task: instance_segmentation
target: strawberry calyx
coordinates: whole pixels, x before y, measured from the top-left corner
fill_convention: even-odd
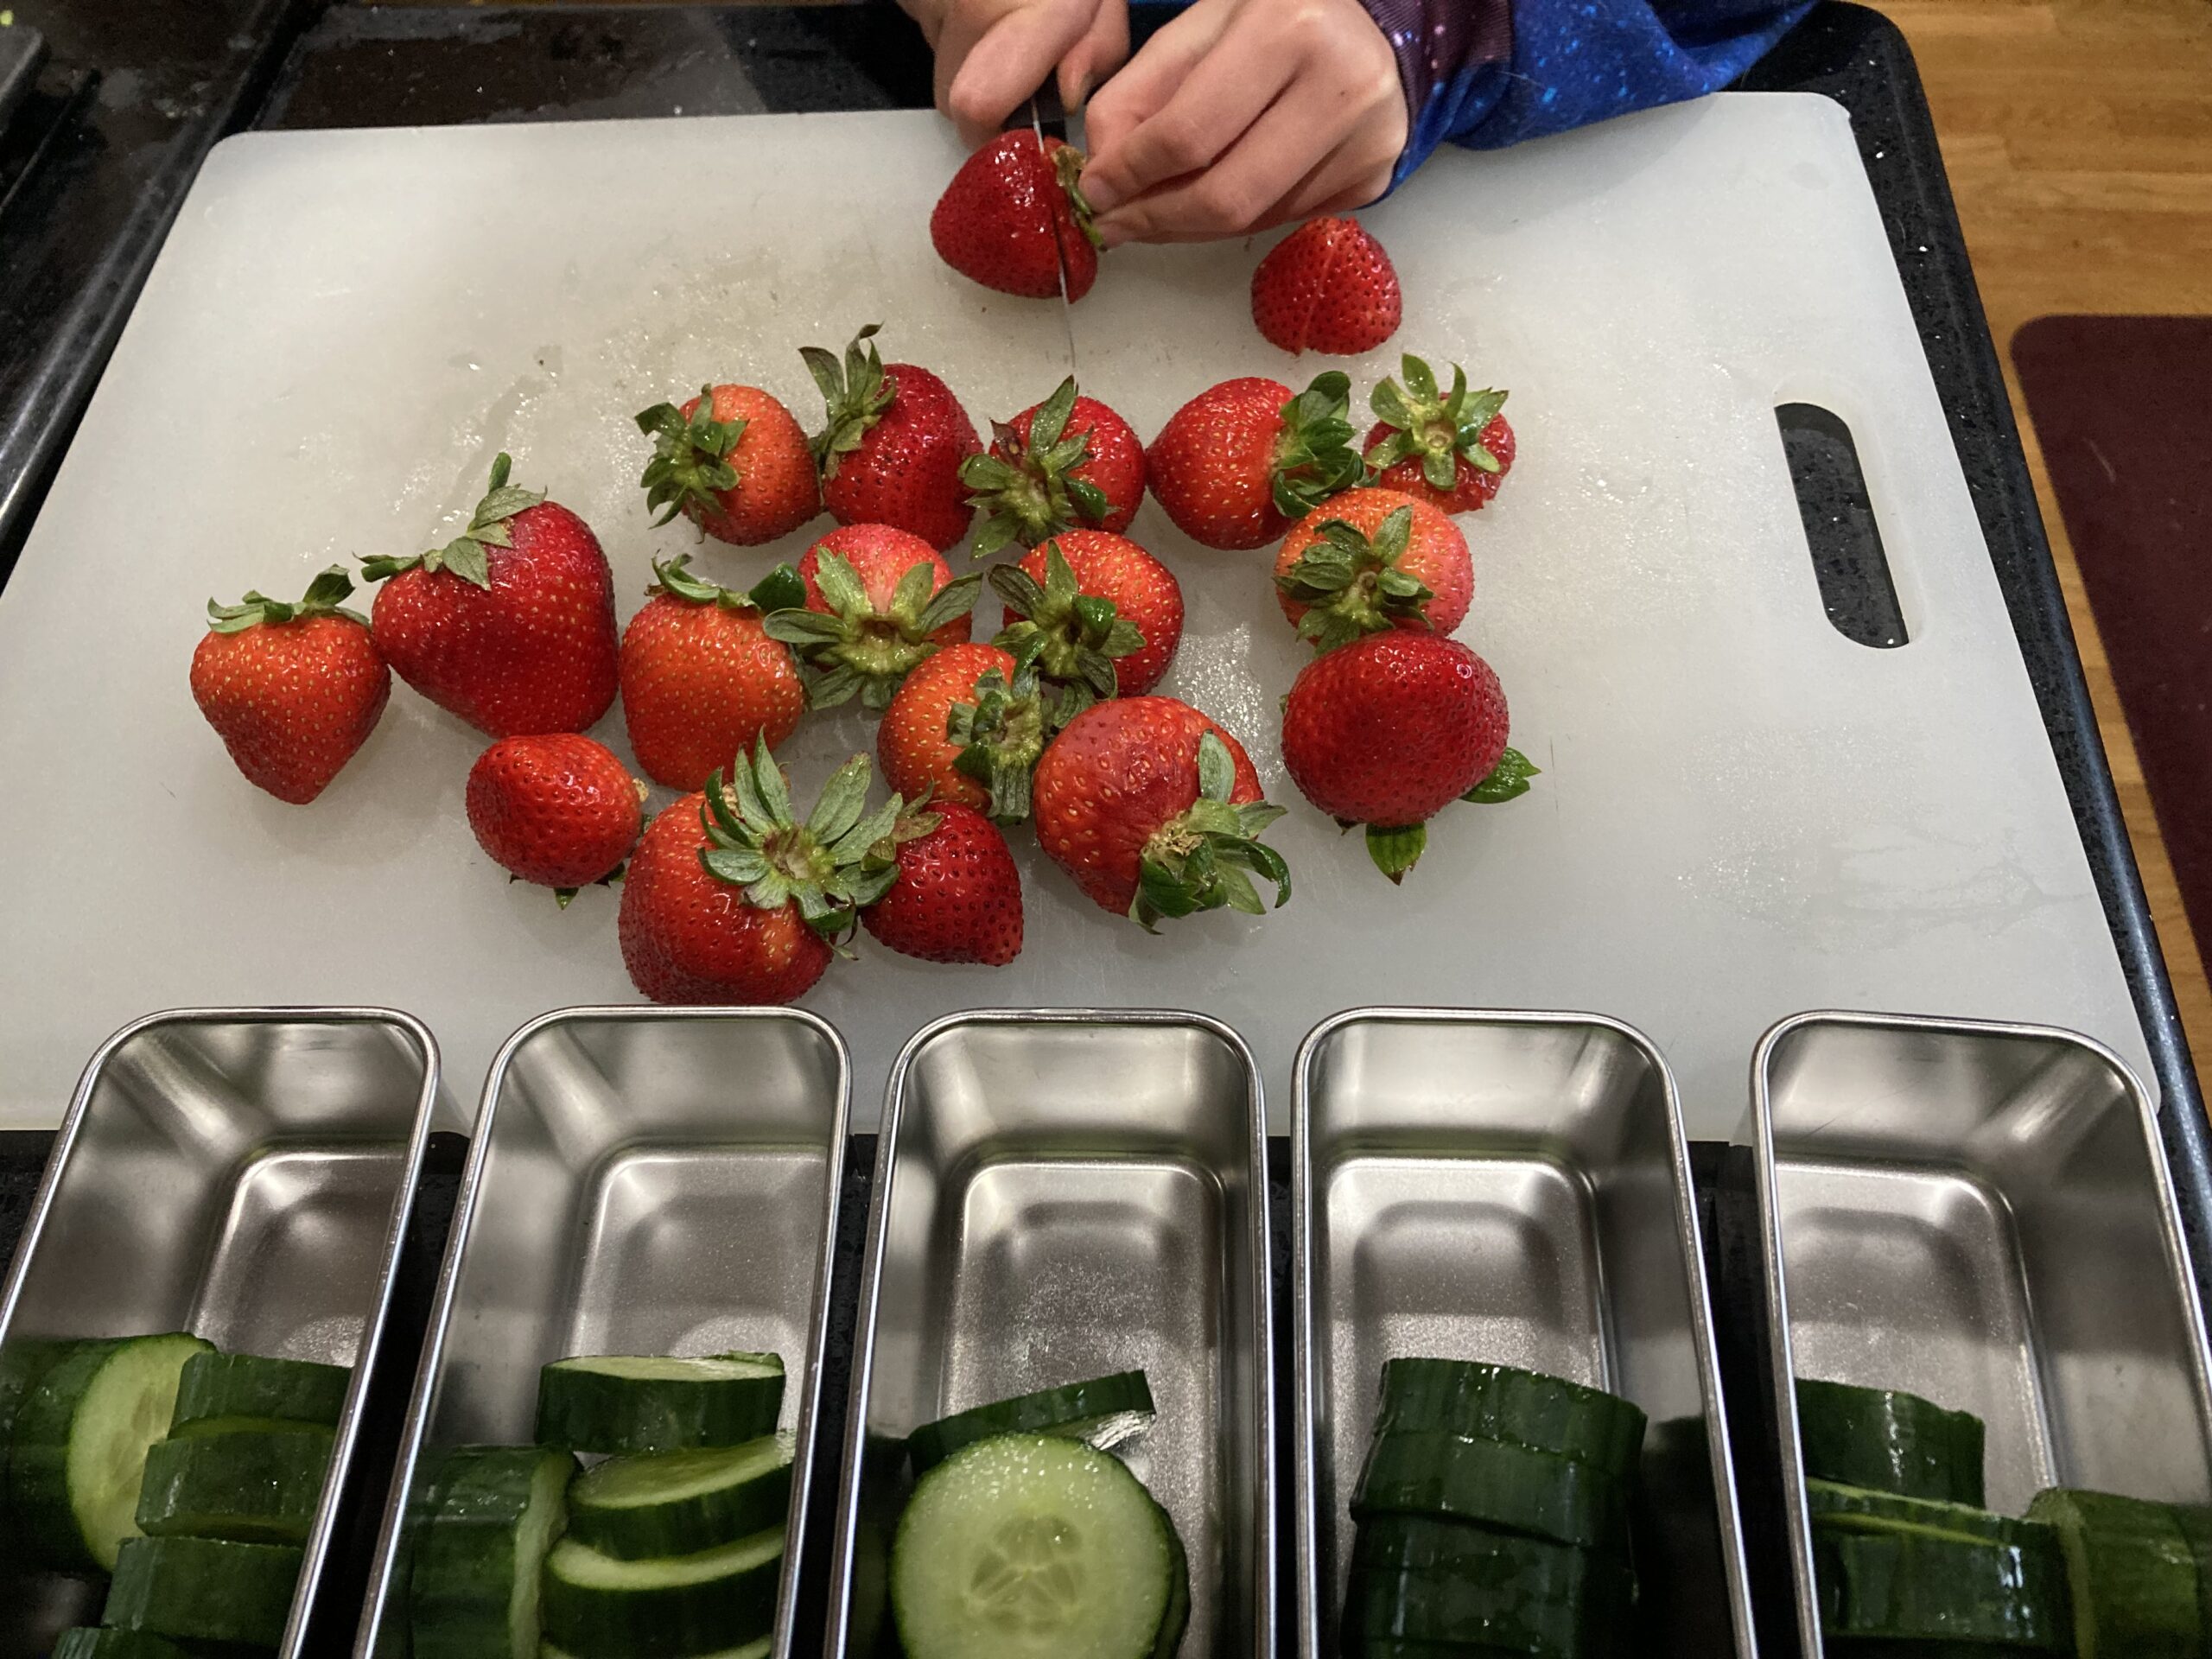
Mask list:
[[[865,708],[880,712],[908,672],[941,648],[930,636],[971,612],[979,594],[982,575],[973,572],[937,588],[935,567],[919,560],[901,577],[887,608],[878,612],[852,565],[842,556],[824,547],[818,553],[815,581],[828,611],[793,607],[772,611],[764,620],[766,632],[794,648],[811,708],[840,706],[858,694]]]
[[[866,804],[873,769],[866,754],[855,755],[830,778],[804,823],[795,820],[787,780],[761,738],[750,758],[741,751],[726,774],[718,769],[708,783],[701,817],[709,842],[698,853],[702,866],[715,880],[741,889],[748,905],[771,912],[793,903],[805,923],[834,944],[852,931],[860,909],[880,899],[896,878],[895,859],[887,868],[870,852],[893,833],[903,806],[896,794],[870,812]]]
[[[1369,855],[1377,868],[1396,885],[1417,862],[1426,847],[1426,824],[1418,823],[1406,826],[1366,825],[1364,837]],[[1472,804],[1498,804],[1527,793],[1532,779],[1541,772],[1524,755],[1508,747],[1491,772],[1459,798]]]
[[[1256,838],[1286,810],[1262,800],[1236,805],[1229,800],[1235,785],[1235,764],[1218,736],[1208,730],[1199,739],[1198,755],[1199,792],[1191,806],[1153,831],[1141,855],[1137,891],[1128,914],[1148,931],[1157,931],[1156,922],[1225,906],[1255,916],[1266,909],[1247,871],[1274,884],[1278,909],[1291,897],[1291,874],[1281,855]]]
[[[1018,565],[999,565],[990,571],[990,582],[1013,618],[993,641],[1062,692],[1055,718],[1060,725],[1095,702],[1117,695],[1116,660],[1142,650],[1147,642],[1136,624],[1120,615],[1112,600],[1084,593],[1056,542],[1046,543],[1046,582],[1042,585]]]
[[[1330,519],[1316,527],[1318,537],[1275,582],[1286,597],[1308,607],[1297,622],[1299,634],[1324,653],[1370,633],[1384,631],[1409,620],[1427,624],[1427,605],[1434,594],[1401,564],[1410,541],[1413,512],[1409,505],[1392,511],[1370,537],[1344,520]]]
[[[640,431],[654,439],[655,454],[644,468],[639,482],[646,489],[649,511],[658,510],[652,524],[665,525],[680,513],[705,514],[720,511],[719,494],[739,487],[741,476],[730,460],[749,423],[743,417],[721,422],[714,416],[714,387],[702,385],[699,398],[688,420],[675,404],[663,402],[633,417]]]
[[[1353,429],[1350,423],[1350,379],[1339,370],[1319,373],[1306,389],[1285,403],[1281,412],[1282,427],[1271,467],[1271,488],[1277,509],[1291,518],[1301,517],[1360,480],[1364,463],[1352,447]]]
[[[1022,663],[1010,679],[997,667],[987,671],[976,680],[974,702],[957,702],[949,707],[945,737],[960,750],[953,763],[955,769],[982,785],[989,794],[985,813],[1001,825],[1018,823],[1031,816],[1031,779],[1049,736],[1065,721],[1056,720],[1040,691],[1034,667]]]
[[[685,554],[666,561],[654,561],[652,567],[658,581],[648,595],[664,595],[694,605],[713,605],[730,611],[770,613],[805,605],[804,581],[790,563],[779,563],[749,590],[730,590],[691,574],[688,569],[690,555]]]
[[[971,553],[984,558],[1014,543],[1031,548],[1084,520],[1101,523],[1112,513],[1112,503],[1098,486],[1074,474],[1089,459],[1090,433],[1065,433],[1078,393],[1071,375],[1033,413],[1026,444],[1008,423],[995,423],[992,448],[964,459],[959,476],[969,490],[969,499],[984,515]]]
[[[354,589],[351,575],[342,565],[331,565],[313,578],[300,601],[274,601],[250,588],[237,605],[224,605],[211,598],[207,606],[210,632],[233,635],[263,624],[282,624],[315,615],[336,614],[367,626],[367,619],[341,603]]]
[[[1387,377],[1370,392],[1370,407],[1391,432],[1369,452],[1365,463],[1370,476],[1376,476],[1402,461],[1419,457],[1425,482],[1439,491],[1451,491],[1456,483],[1460,459],[1480,472],[1496,474],[1503,469],[1499,460],[1480,440],[1507,400],[1507,391],[1493,389],[1471,391],[1463,366],[1453,364],[1452,390],[1440,393],[1433,372],[1424,360],[1409,353],[1401,357],[1404,385]]]
[[[1463,801],[1490,805],[1509,801],[1528,792],[1533,778],[1542,774],[1524,754],[1509,746],[1491,772],[1459,797]]]
[[[362,575],[366,581],[379,581],[417,567],[431,573],[444,569],[480,588],[490,589],[489,549],[512,547],[511,519],[546,500],[544,493],[526,491],[509,484],[512,460],[504,451],[497,456],[491,470],[488,491],[475,507],[467,529],[445,546],[413,557],[374,556],[363,560]]]
[[[1103,238],[1094,226],[1094,210],[1080,188],[1080,176],[1088,161],[1084,152],[1064,143],[1052,148],[1051,157],[1058,180],[1068,199],[1071,216],[1079,232],[1093,247],[1103,248]]]
[[[801,354],[826,404],[826,420],[823,430],[809,440],[817,466],[824,480],[836,477],[841,457],[855,451],[896,395],[895,384],[887,380],[879,350],[870,342],[882,325],[874,322],[862,327],[845,349],[842,360],[818,346],[800,347]]]

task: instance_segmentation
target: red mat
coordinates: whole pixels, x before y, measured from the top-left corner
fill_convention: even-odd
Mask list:
[[[2195,934],[2202,951],[2212,952],[2212,318],[2054,316],[2034,320],[2015,334],[2011,351]]]

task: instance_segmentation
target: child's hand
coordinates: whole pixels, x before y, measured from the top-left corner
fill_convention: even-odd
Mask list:
[[[1086,112],[1085,139],[1091,158],[1081,181],[1104,242],[1198,240],[1240,235],[1294,219],[1363,205],[1383,194],[1408,135],[1408,115],[1392,47],[1359,0],[1196,0],[1098,91]]]
[[[1000,130],[1008,115],[1035,92],[1057,66],[1061,101],[1071,111],[1079,108],[1092,88],[1122,64],[1128,53],[1128,0],[899,0],[920,26],[935,54],[934,95],[938,108],[953,120],[964,143],[975,148]]]

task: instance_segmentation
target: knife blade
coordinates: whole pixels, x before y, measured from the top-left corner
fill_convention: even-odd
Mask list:
[[[1046,152],[1046,139],[1049,137],[1063,143],[1067,142],[1066,116],[1058,92],[1056,73],[1049,75],[1029,101],[1030,121],[1041,155]],[[1055,234],[1054,245],[1059,276],[1059,293],[1068,375],[1077,374],[1077,357],[1071,306],[1068,295],[1068,274],[1065,252]]]

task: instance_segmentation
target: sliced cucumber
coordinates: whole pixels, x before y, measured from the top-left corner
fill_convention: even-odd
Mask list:
[[[793,1446],[788,1438],[776,1434],[735,1447],[645,1454],[607,1459],[579,1478],[569,1493],[569,1535],[576,1542],[614,1558],[629,1560],[697,1553],[784,1524],[792,1480]]]
[[[410,1618],[414,1659],[536,1659],[540,1638],[540,1568],[564,1524],[563,1499],[577,1465],[572,1453],[539,1447],[465,1447],[450,1453],[432,1478],[439,1485],[439,1500],[415,1540],[410,1580]]]
[[[1984,1425],[1970,1413],[1949,1410],[1910,1393],[1877,1389],[1800,1377],[1795,1382],[1803,1469],[1808,1478],[1907,1497],[1981,1506],[1984,1497]]]
[[[1344,1645],[1351,1649],[1379,1641],[1431,1643],[1529,1656],[1529,1659],[1580,1659],[1618,1624],[1625,1605],[1619,1567],[1586,1551],[1560,1550],[1541,1570],[1505,1572],[1485,1577],[1354,1568],[1348,1589],[1344,1616]]]
[[[84,1344],[65,1339],[14,1338],[0,1348],[0,1559],[12,1558],[20,1549],[36,1556],[35,1541],[16,1542],[14,1535],[19,1528],[8,1490],[8,1467],[16,1419],[22,1404],[36,1384],[58,1363]]]
[[[346,1367],[302,1361],[209,1352],[188,1362],[181,1380],[171,1429],[202,1420],[229,1418],[270,1419],[336,1427],[353,1373]]]
[[[767,1659],[773,1648],[773,1637],[765,1637],[736,1648],[722,1649],[716,1653],[697,1656],[695,1659]],[[577,1659],[549,1643],[541,1645],[539,1659]]]
[[[2050,1523],[2056,1531],[2071,1594],[2075,1645],[2080,1659],[2201,1659],[2205,1641],[2196,1558],[2187,1534],[2171,1508],[2164,1504],[2087,1491],[2053,1489],[2037,1494],[2028,1509],[2031,1518]]]
[[[63,1631],[53,1646],[51,1659],[189,1659],[188,1650],[153,1632],[109,1628],[78,1627]]]
[[[139,1535],[135,1516],[148,1448],[166,1433],[182,1367],[194,1354],[212,1351],[211,1345],[191,1335],[168,1334],[83,1344],[52,1367],[29,1393],[17,1413],[9,1468],[9,1497],[29,1547],[48,1566],[114,1571],[123,1541]]]
[[[1170,1548],[1170,1599],[1152,1650],[1152,1659],[1174,1659],[1186,1630],[1192,1605],[1187,1554],[1171,1516],[1154,1500],[1160,1524],[1165,1528]]]
[[[918,1482],[899,1524],[892,1548],[889,1599],[906,1659],[1151,1659],[1175,1609],[1176,1542],[1173,1526],[1138,1480],[1117,1459],[1065,1435],[1005,1434],[970,1445],[938,1465]]]
[[[1814,1537],[1815,1575],[1823,1631],[1839,1637],[1974,1642],[2017,1649],[2063,1651],[2070,1643],[2066,1574],[2060,1560],[2045,1549],[1929,1533],[1819,1532]]]
[[[2204,1631],[2212,1634],[2212,1507],[2176,1504],[2169,1507],[2190,1546],[2197,1571],[2200,1628]]]
[[[169,1439],[149,1447],[136,1517],[138,1529],[149,1535],[187,1535],[251,1542],[303,1544],[312,1527],[332,1454],[333,1435],[327,1428],[300,1422],[280,1431],[251,1430]]]
[[[752,1642],[773,1630],[785,1539],[781,1526],[719,1548],[687,1555],[627,1561],[601,1554],[569,1537],[548,1555],[543,1573],[544,1633],[548,1642],[579,1659],[658,1659],[723,1649]]]
[[[774,1433],[780,1414],[785,1382],[783,1362],[776,1354],[732,1354],[692,1358],[620,1356],[577,1357],[553,1362],[541,1370],[537,1433],[539,1441],[592,1452],[627,1453],[738,1446]]]
[[[1644,1412],[1615,1395],[1544,1374],[1489,1363],[1413,1357],[1385,1361],[1376,1431],[1432,1430],[1519,1444],[1594,1465],[1623,1479],[1633,1470],[1647,1428]]]
[[[1909,1497],[1810,1478],[1806,1483],[1807,1504],[1814,1527],[1835,1530],[1887,1531],[1899,1529],[1933,1532],[2050,1548],[2057,1540],[2046,1525],[1963,1504]]]
[[[1624,1539],[1626,1514],[1624,1488],[1593,1465],[1520,1446],[1428,1430],[1382,1433],[1373,1443],[1351,1510],[1357,1518],[1394,1513],[1449,1516],[1503,1530],[1583,1547],[1617,1545]]]
[[[1142,1433],[1153,1421],[1155,1408],[1143,1371],[1132,1370],[1010,1398],[944,1417],[913,1431],[907,1442],[917,1478],[963,1446],[996,1433],[1035,1433],[1068,1435],[1105,1451]]]
[[[183,1537],[141,1537],[124,1541],[102,1617],[103,1624],[175,1637],[275,1647],[282,1641],[299,1578],[303,1552],[296,1548]]]

